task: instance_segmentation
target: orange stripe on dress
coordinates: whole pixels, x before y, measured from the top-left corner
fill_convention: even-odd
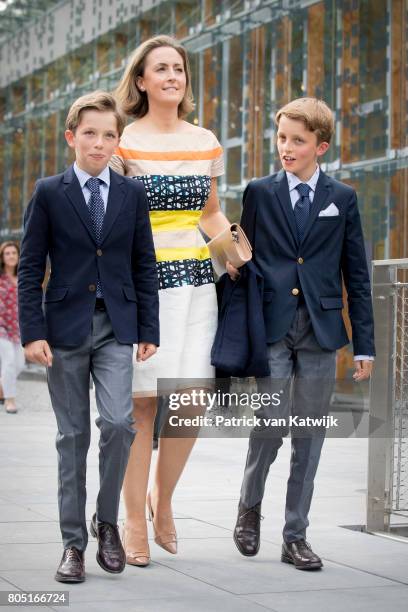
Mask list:
[[[218,147],[210,150],[194,151],[173,151],[169,152],[143,151],[122,148],[119,147],[115,150],[115,154],[125,159],[130,160],[174,161],[203,160],[210,160],[219,157],[223,151],[222,147]]]

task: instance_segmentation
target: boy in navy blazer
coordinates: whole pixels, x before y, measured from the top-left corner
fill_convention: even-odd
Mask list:
[[[86,488],[86,460],[90,439],[89,380],[93,378],[99,415],[96,422],[100,432],[99,448],[100,488],[90,530],[98,540],[97,562],[108,573],[121,573],[126,565],[117,526],[119,499],[130,448],[134,438],[132,411],[132,366],[133,344],[138,344],[137,359],[145,360],[154,354],[159,343],[158,292],[155,256],[146,195],[142,183],[120,176],[107,167],[124,127],[124,119],[118,111],[113,96],[98,90],[76,100],[68,113],[65,136],[69,146],[75,150],[76,160],[64,173],[39,180],[25,214],[18,287],[21,336],[27,359],[47,366],[48,384],[58,428],[57,440],[59,483],[58,493],[60,522],[64,551],[55,579],[61,582],[81,582],[85,579],[84,552],[89,538],[85,518]],[[42,286],[48,256],[52,267],[42,309],[43,294]]]
[[[327,413],[331,391],[335,380],[336,350],[349,343],[342,316],[342,280],[346,285],[355,359],[354,380],[359,381],[369,378],[375,353],[371,293],[362,231],[356,194],[353,188],[326,175],[316,162],[328,149],[334,129],[333,113],[324,102],[313,98],[301,98],[291,102],[278,111],[276,116],[278,152],[283,169],[276,174],[250,182],[244,193],[241,224],[253,247],[254,260],[264,277],[264,293],[263,308],[271,374],[269,382],[272,391],[282,390],[280,414],[310,415]],[[325,434],[296,436],[292,430],[292,456],[287,491],[281,560],[303,570],[322,568],[322,561],[306,541],[306,531],[315,475]],[[287,432],[268,436],[264,432],[252,430],[250,437],[234,539],[239,551],[246,556],[253,556],[259,551],[261,507],[267,475]],[[237,270],[229,268],[230,275],[237,275]]]

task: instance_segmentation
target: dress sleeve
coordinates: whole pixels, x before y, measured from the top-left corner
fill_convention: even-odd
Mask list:
[[[224,160],[223,149],[217,138],[213,134],[213,145],[214,157],[211,164],[211,177],[217,177],[223,175],[225,171],[224,164]]]

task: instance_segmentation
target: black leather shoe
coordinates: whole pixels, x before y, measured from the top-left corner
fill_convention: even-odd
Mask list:
[[[65,549],[59,566],[55,575],[55,580],[60,582],[71,583],[83,582],[85,578],[84,553],[73,546],[69,548]]]
[[[299,540],[291,543],[283,543],[282,550],[281,561],[286,563],[293,564],[297,570],[312,570],[321,569],[324,565],[318,555],[314,553],[309,543],[304,540]]]
[[[126,564],[126,558],[120,538],[118,527],[109,523],[96,521],[96,514],[94,514],[90,526],[90,531],[93,537],[97,538],[98,542],[98,550],[96,559],[101,568],[110,573],[122,573]]]
[[[234,541],[240,553],[246,556],[254,556],[258,553],[260,545],[260,522],[263,517],[260,515],[261,506],[261,502],[250,508],[246,508],[240,501],[238,512],[238,516],[233,535]]]

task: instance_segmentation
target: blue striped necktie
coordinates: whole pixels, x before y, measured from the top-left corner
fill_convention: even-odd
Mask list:
[[[97,244],[99,247],[100,243],[103,221],[105,213],[105,208],[103,199],[100,190],[101,179],[95,177],[91,177],[86,181],[86,185],[90,191],[91,195],[88,202],[88,206],[90,213],[92,226]],[[98,277],[96,296],[99,298],[103,297],[101,285],[99,278]]]
[[[300,183],[296,186],[296,190],[299,192],[300,198],[295,204],[294,211],[296,224],[299,243],[303,240],[305,230],[308,219],[310,213],[311,203],[309,196],[309,193],[311,189],[309,185],[304,183]]]

